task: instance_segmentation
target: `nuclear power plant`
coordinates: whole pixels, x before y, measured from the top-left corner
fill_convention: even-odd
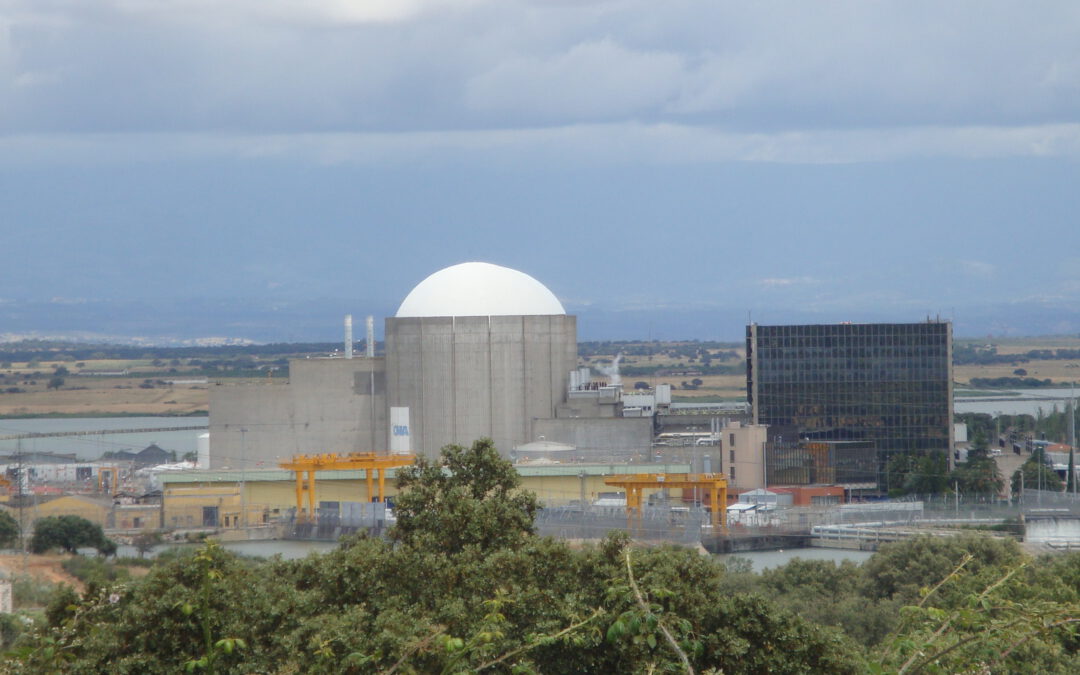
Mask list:
[[[295,454],[333,452],[410,452],[433,457],[448,443],[468,444],[481,437],[491,438],[502,453],[509,456],[519,447],[538,440],[571,445],[581,456],[608,453],[648,454],[652,439],[652,420],[647,417],[622,417],[621,387],[591,382],[587,371],[578,372],[576,317],[567,314],[556,296],[537,280],[522,272],[486,263],[472,262],[445,268],[422,280],[404,299],[394,317],[385,318],[385,357],[373,356],[370,322],[367,357],[352,358],[351,317],[346,318],[346,357],[292,360],[287,383],[214,387],[210,399],[211,461],[213,468],[272,468]]]

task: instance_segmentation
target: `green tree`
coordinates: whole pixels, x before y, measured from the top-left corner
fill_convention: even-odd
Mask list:
[[[443,448],[441,461],[435,462],[419,457],[415,464],[398,471],[399,495],[395,502],[396,524],[390,536],[404,543],[430,546],[447,553],[455,553],[470,545],[481,549],[517,547],[533,530],[533,520],[539,504],[534,493],[520,490],[520,478],[512,464],[501,458],[490,439],[479,439],[468,448],[452,445]]]
[[[922,455],[907,452],[894,454],[889,460],[887,470],[887,487],[890,496],[901,496],[907,494],[938,494],[947,490],[949,477],[947,456],[943,452],[937,451]]]
[[[989,450],[985,435],[980,432],[975,437],[967,455],[966,461],[957,465],[949,478],[961,494],[979,496],[991,499],[995,497],[1002,491],[1004,484],[996,461],[989,454]]]
[[[174,673],[185,669],[235,673],[486,672],[668,672],[722,670],[728,673],[857,673],[866,670],[859,648],[833,629],[817,626],[755,594],[731,593],[720,583],[727,573],[723,565],[690,549],[664,547],[630,552],[625,534],[579,549],[531,533],[535,496],[520,493],[510,464],[498,457],[488,441],[469,448],[447,447],[440,462],[422,462],[410,473],[398,503],[406,515],[394,541],[360,536],[345,539],[336,551],[295,561],[245,562],[215,546],[154,566],[145,578],[114,587],[90,589],[79,601],[49,606],[49,627],[36,631],[17,663],[2,664],[20,672],[83,672]],[[475,518],[475,527],[459,529],[450,516]]]
[[[1031,490],[1060,491],[1064,488],[1061,479],[1048,463],[1045,457],[1045,451],[1041,448],[1036,448],[1029,459],[1012,475],[1011,486],[1013,496],[1018,498],[1024,491]]]
[[[48,381],[47,385],[47,389],[53,389],[57,390],[65,384],[65,381],[63,377],[55,376]]]
[[[1066,481],[1066,492],[1076,492],[1076,477],[1075,472],[1076,468],[1075,463],[1075,449],[1070,447]]]
[[[132,545],[137,551],[142,559],[147,552],[151,551],[154,547],[162,543],[163,538],[160,532],[142,532],[132,538]]]
[[[35,523],[30,545],[31,552],[38,554],[55,548],[59,548],[70,553],[77,553],[77,548],[94,547],[102,554],[109,555],[116,552],[115,543],[106,538],[100,525],[96,525],[85,519],[74,515],[43,517]]]
[[[20,535],[20,528],[18,523],[12,515],[5,511],[0,511],[0,547],[5,548],[10,547],[17,543]]]
[[[877,672],[918,673],[922,672],[1038,673],[1070,674],[1080,671],[1075,642],[1076,627],[1080,620],[1076,614],[1077,604],[1068,600],[1036,601],[1030,597],[1027,569],[1031,561],[1023,560],[1003,568],[991,568],[993,574],[978,585],[969,584],[965,572],[975,556],[967,555],[938,583],[922,590],[919,603],[903,608],[896,634],[878,654],[880,660]],[[940,601],[940,595],[953,595],[954,601]],[[960,593],[951,592],[958,586],[962,588]]]

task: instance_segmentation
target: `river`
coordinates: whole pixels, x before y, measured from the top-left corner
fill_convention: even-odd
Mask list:
[[[205,429],[185,431],[158,431],[118,434],[96,434],[12,440],[0,440],[0,454],[12,454],[20,447],[25,452],[74,453],[80,460],[96,460],[105,452],[122,450],[139,451],[154,443],[166,450],[175,450],[178,457],[197,450],[197,438]],[[152,429],[188,426],[206,427],[209,423],[206,416],[188,417],[131,417],[0,419],[0,436],[34,433],[50,433],[84,431],[102,431],[126,429]]]
[[[956,413],[981,413],[995,415],[1000,413],[1011,415],[1026,414],[1038,417],[1039,409],[1044,414],[1049,414],[1056,407],[1058,411],[1063,411],[1068,400],[1075,395],[1080,395],[1080,390],[1073,390],[1069,388],[1054,388],[1049,387],[1033,389],[1012,389],[992,395],[966,396],[966,392],[975,391],[988,393],[992,390],[964,390],[957,393],[954,398],[954,408]]]
[[[817,548],[803,548],[769,551],[747,552],[714,556],[719,560],[724,561],[734,558],[748,560],[755,572],[782,566],[796,558],[807,560],[826,560],[838,563],[848,560],[860,565],[872,556],[873,552],[841,549]],[[222,543],[223,547],[235,553],[243,555],[268,558],[278,554],[284,559],[295,559],[302,558],[313,552],[325,553],[336,548],[337,544],[333,542],[315,541],[273,540],[269,541],[243,541]],[[156,548],[147,555],[151,558],[164,551],[176,548],[185,549],[195,548],[196,544],[166,544]],[[117,552],[119,556],[137,557],[138,553],[132,546],[122,545]]]

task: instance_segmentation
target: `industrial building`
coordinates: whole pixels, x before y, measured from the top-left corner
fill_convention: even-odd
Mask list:
[[[889,458],[898,453],[924,454],[939,451],[953,457],[952,327],[949,321],[931,320],[920,323],[746,326],[747,392],[753,423],[769,426],[769,450],[766,469],[770,484],[838,483],[854,488],[875,489],[883,485]]]
[[[594,382],[577,368],[577,321],[543,284],[522,272],[486,263],[470,262],[442,269],[423,280],[407,295],[394,316],[385,319],[385,356],[375,356],[372,323],[368,319],[368,354],[353,359],[351,334],[346,339],[345,357],[291,361],[288,383],[212,387],[210,397],[210,464],[213,469],[269,470],[296,454],[334,452],[411,452],[433,458],[446,443],[468,444],[481,437],[489,437],[506,457],[519,446],[543,440],[571,445],[576,461],[614,461],[633,456],[649,456],[653,430],[651,417],[624,417],[620,387]]]

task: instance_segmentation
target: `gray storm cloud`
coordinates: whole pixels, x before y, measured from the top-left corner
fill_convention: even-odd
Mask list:
[[[591,124],[661,124],[703,127],[739,134],[923,127],[1042,127],[1080,119],[1080,5],[1066,1],[1023,6],[1007,2],[805,3],[671,2],[624,1],[577,3],[394,0],[355,2],[331,0],[214,3],[205,0],[81,2],[8,0],[0,7],[0,128],[7,134],[110,132],[304,133],[469,131]]]

